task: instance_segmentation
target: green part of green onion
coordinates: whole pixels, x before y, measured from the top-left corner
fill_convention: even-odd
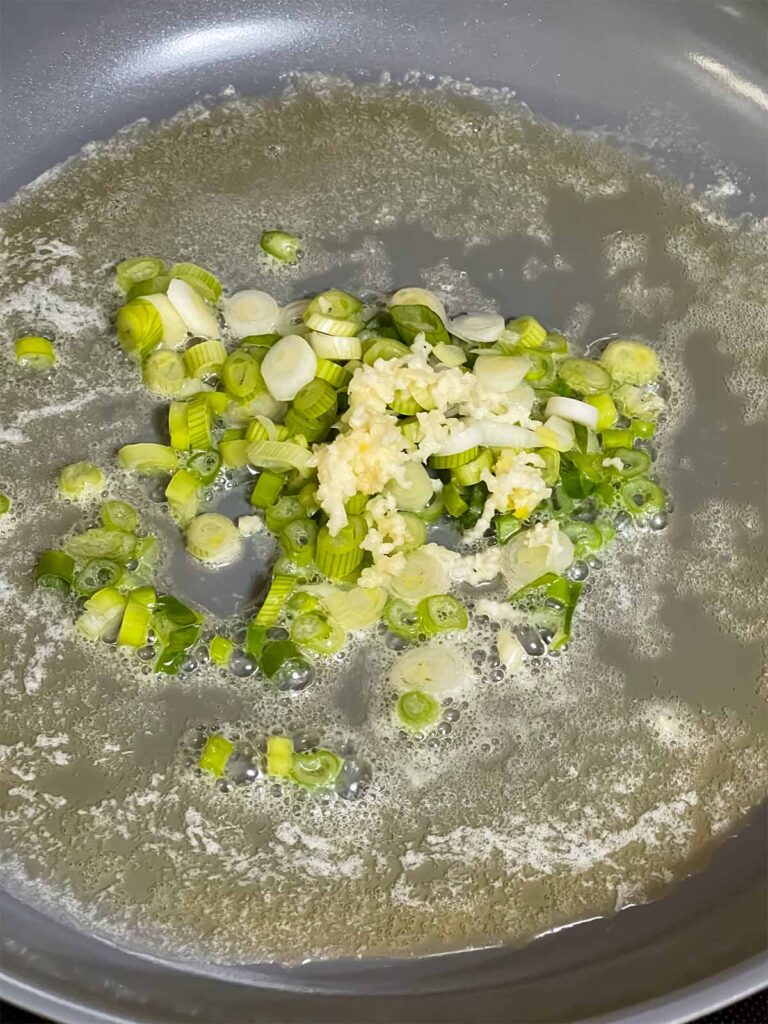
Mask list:
[[[320,605],[319,599],[314,595],[304,591],[299,591],[291,596],[288,601],[286,607],[291,614],[300,615],[315,611]]]
[[[130,592],[123,616],[117,640],[119,645],[137,648],[142,647],[147,643],[148,634],[156,598],[156,593],[152,587],[141,587]]]
[[[210,773],[217,777],[223,777],[227,764],[235,749],[233,742],[218,733],[208,737],[199,759],[198,766],[201,770]]]
[[[428,342],[433,346],[441,342],[450,344],[450,337],[441,318],[429,307],[421,305],[395,305],[390,308],[390,314],[393,322],[400,336],[405,343],[411,344],[420,333],[424,333]]]
[[[246,632],[246,637],[244,645],[245,650],[249,655],[259,661],[266,641],[267,627],[259,624],[254,619],[249,625]]]
[[[452,469],[451,474],[454,481],[460,486],[464,487],[476,485],[480,482],[484,472],[491,470],[494,460],[490,449],[484,449],[474,458],[468,462]]]
[[[291,639],[302,648],[320,655],[329,655],[337,652],[343,647],[346,640],[346,633],[336,625],[329,623],[325,617],[314,612],[297,616],[292,624],[290,631]]]
[[[128,290],[126,296],[129,303],[139,298],[150,295],[166,294],[172,279],[169,275],[159,275],[134,283]]]
[[[425,732],[436,724],[440,716],[440,704],[434,697],[421,691],[414,690],[403,693],[399,696],[396,706],[396,715],[401,725],[409,731],[417,733]]]
[[[221,668],[227,667],[233,654],[235,645],[229,638],[221,635],[216,635],[209,641],[209,655],[212,663]]]
[[[310,789],[326,788],[334,784],[341,770],[344,761],[329,750],[320,749],[294,753],[292,762],[291,777],[297,784]]]
[[[278,620],[286,602],[296,585],[296,580],[290,576],[274,575],[268,593],[254,621],[256,625],[268,628],[274,625]]]
[[[74,589],[80,594],[89,596],[104,588],[117,586],[123,576],[124,568],[120,563],[112,559],[102,558],[96,558],[88,561],[74,579]]]
[[[300,416],[310,420],[319,420],[328,417],[335,417],[338,408],[336,393],[331,384],[319,378],[315,378],[299,390],[293,401],[292,409]]]
[[[193,263],[176,263],[170,269],[170,277],[185,281],[206,301],[214,303],[220,299],[222,292],[222,286],[216,277],[209,271]]]
[[[362,308],[362,304],[356,297],[337,289],[330,289],[315,296],[308,305],[304,313],[305,323],[314,315],[337,320],[350,320],[356,318]]]
[[[417,609],[400,598],[393,598],[387,602],[384,611],[384,620],[389,631],[407,642],[413,643],[417,642],[422,632],[422,623]]]
[[[549,448],[538,448],[535,453],[544,461],[544,466],[542,470],[544,481],[550,487],[555,485],[559,478],[560,472],[561,459],[560,452],[555,449]]]
[[[265,522],[268,529],[272,532],[279,535],[292,521],[305,518],[305,510],[299,498],[293,495],[284,495],[276,500],[273,504],[266,508],[265,515]]]
[[[200,625],[191,625],[174,630],[169,636],[166,643],[160,652],[154,666],[155,671],[169,675],[177,675],[188,655],[188,650],[199,640],[200,630]]]
[[[276,778],[286,778],[290,776],[293,768],[293,740],[289,737],[272,735],[267,738],[266,767],[267,775]]]
[[[8,495],[0,492],[0,515],[5,515],[10,511],[11,505],[11,500]]]
[[[609,520],[600,518],[596,520],[594,524],[600,532],[602,539],[604,545],[611,543],[615,538],[616,534],[616,530],[614,526]]]
[[[517,336],[517,342],[527,349],[539,349],[544,346],[547,336],[547,330],[532,316],[522,316],[508,322],[505,327],[505,331]]]
[[[320,572],[329,577],[339,579],[353,572],[362,562],[365,554],[360,545],[367,532],[367,524],[362,516],[349,516],[347,525],[333,537],[326,526],[323,526],[318,534],[316,545],[316,563]]]
[[[503,545],[507,543],[514,535],[518,533],[522,526],[521,520],[516,517],[513,512],[495,515],[493,523],[495,530],[498,544]]]
[[[583,496],[590,493],[591,488],[587,486],[603,482],[608,474],[608,468],[603,465],[605,456],[601,453],[574,452],[569,454],[573,467],[580,473],[582,492],[573,496]]]
[[[300,255],[300,242],[296,237],[282,231],[263,231],[260,242],[262,250],[281,262],[294,265],[298,260]]]
[[[565,606],[563,622],[550,644],[550,648],[554,650],[560,649],[569,641],[571,634],[572,623],[574,612],[580,598],[584,583],[573,581],[569,583],[569,593]]]
[[[76,499],[90,496],[100,492],[104,488],[106,481],[104,474],[98,466],[88,462],[77,462],[63,468],[59,477],[59,490],[62,496],[66,498]]]
[[[537,388],[545,388],[552,384],[556,377],[557,371],[552,356],[544,352],[530,349],[525,351],[525,356],[529,361],[531,365],[524,378],[526,382]]]
[[[306,565],[300,565],[282,553],[276,560],[273,566],[273,573],[279,575],[290,576],[299,583],[307,583],[313,581],[316,577],[318,573],[317,567],[313,562]]]
[[[378,359],[388,360],[406,355],[409,351],[408,347],[401,342],[390,338],[375,337],[370,339],[370,343],[366,349],[363,358],[364,364],[372,366]]]
[[[262,471],[254,486],[250,500],[254,507],[266,509],[275,504],[279,497],[285,483],[285,476],[267,471]]]
[[[17,339],[14,346],[16,362],[22,367],[38,371],[44,371],[55,365],[56,359],[56,354],[54,346],[51,340],[42,336],[32,336],[28,335]]]
[[[430,502],[422,509],[416,513],[425,523],[430,524],[437,522],[446,509],[445,503],[441,493],[436,493]]]
[[[627,428],[610,428],[602,431],[600,435],[603,447],[607,450],[621,448],[631,448],[634,440],[635,435],[631,429]]]
[[[187,465],[187,469],[192,473],[204,484],[210,484],[215,480],[222,466],[222,459],[218,452],[211,450],[196,453],[189,458]]]
[[[578,520],[574,520],[562,526],[563,532],[570,538],[574,545],[574,555],[575,559],[582,559],[585,555],[596,552],[603,546],[603,537],[600,531],[594,524]]]
[[[598,419],[596,428],[598,432],[602,432],[614,426],[618,418],[618,411],[611,395],[604,393],[596,393],[584,397],[584,401],[595,408],[598,413]]]
[[[630,424],[630,430],[634,437],[646,439],[654,436],[656,429],[656,424],[648,420],[634,419]]]
[[[122,530],[128,533],[134,532],[139,524],[139,515],[135,508],[126,502],[118,500],[109,500],[101,508],[102,523],[109,529]]]
[[[665,496],[663,491],[659,486],[643,477],[636,477],[623,484],[620,490],[621,501],[626,509],[634,516],[643,516],[662,511],[665,506]]]
[[[541,351],[551,353],[555,355],[567,355],[569,351],[569,345],[567,339],[563,334],[556,332],[549,332],[546,337],[540,348]]]
[[[611,457],[619,459],[623,465],[623,469],[619,470],[611,466],[605,468],[608,475],[625,479],[630,479],[645,475],[651,467],[651,457],[642,449],[619,448],[611,452]]]
[[[224,362],[221,374],[222,383],[226,391],[235,398],[244,401],[249,401],[267,389],[262,375],[259,360],[249,352],[241,348],[229,354]]]
[[[160,314],[150,302],[136,300],[118,309],[116,323],[119,343],[126,354],[141,359],[154,349],[163,339],[163,324]]]
[[[488,493],[487,487],[483,483],[479,483],[471,487],[469,494],[469,507],[460,520],[461,527],[465,530],[469,530],[474,527],[483,514]]]
[[[66,553],[72,557],[78,559],[109,558],[123,563],[132,557],[135,551],[137,540],[135,536],[120,529],[117,530],[103,527],[89,529],[80,534],[72,536],[66,539],[63,546]]]
[[[610,373],[598,363],[592,360],[577,358],[570,358],[563,361],[558,368],[560,379],[575,392],[581,395],[587,395],[609,391],[612,384]]]
[[[469,506],[461,493],[461,489],[455,481],[451,480],[443,489],[441,493],[447,514],[454,518],[459,518],[468,510]]]
[[[239,343],[241,348],[257,350],[251,353],[257,358],[262,357],[266,353],[258,350],[265,350],[269,348],[282,338],[278,332],[258,335],[249,335],[241,339]]]
[[[321,419],[311,420],[301,415],[291,407],[285,415],[285,426],[292,437],[297,438],[301,436],[309,443],[320,443],[327,439],[336,415],[332,414]]]
[[[417,607],[417,612],[422,631],[428,635],[433,635],[445,632],[466,630],[468,623],[468,617],[466,609],[458,600],[451,596],[443,594],[430,596],[422,600]]]
[[[184,627],[200,625],[202,621],[202,615],[172,595],[162,595],[157,600],[155,608],[154,624],[156,632],[161,639],[166,640],[176,631]]]
[[[293,672],[302,672],[309,668],[309,664],[295,643],[289,640],[272,640],[265,643],[261,652],[260,665],[262,671],[267,678],[276,681],[287,680]]]
[[[131,286],[139,282],[164,274],[166,268],[163,261],[154,257],[143,256],[126,259],[118,263],[115,269],[115,276],[118,287],[127,292]]]
[[[297,565],[308,565],[313,561],[318,530],[317,525],[308,517],[291,521],[282,531],[280,535],[280,543],[287,557],[291,558]]]
[[[38,586],[63,592],[68,592],[74,576],[75,566],[75,561],[70,555],[62,551],[48,550],[41,555],[35,567],[35,578]]]
[[[173,473],[178,467],[178,458],[173,448],[155,443],[139,443],[123,446],[118,452],[118,463],[123,470],[130,471],[149,476]]]
[[[546,587],[547,588],[558,580],[560,577],[553,573],[546,573],[514,592],[511,596],[511,600],[518,600],[529,595],[534,592]]]

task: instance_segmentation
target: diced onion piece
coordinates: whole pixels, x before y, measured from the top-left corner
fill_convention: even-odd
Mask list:
[[[504,318],[498,314],[490,313],[467,313],[454,318],[450,321],[449,328],[450,333],[468,342],[474,342],[493,343],[497,341],[503,332],[505,325]]]
[[[482,420],[477,422],[477,428],[480,432],[482,445],[494,448],[531,448],[540,447],[541,443],[536,432],[530,429],[515,425],[489,420]]]
[[[401,573],[394,577],[390,585],[392,592],[404,600],[416,605],[424,598],[443,593],[449,588],[449,577],[445,568],[435,556],[423,549],[419,549],[406,555],[404,568]]]
[[[328,614],[338,626],[347,631],[366,628],[379,620],[387,600],[386,590],[377,587],[371,588],[355,587],[349,590],[334,589],[331,593],[322,597],[321,601]]]
[[[477,358],[473,367],[473,373],[483,387],[494,392],[505,393],[513,390],[522,382],[530,367],[530,361],[525,357],[490,355],[482,355]]]
[[[19,338],[15,341],[15,360],[21,366],[37,370],[43,370],[51,368],[56,363],[56,355],[53,343],[50,339],[40,336],[27,335]]]
[[[660,373],[661,369],[658,357],[650,347],[640,342],[623,339],[617,339],[610,342],[599,358],[616,384],[645,385],[654,382]]]
[[[166,294],[153,294],[143,296],[130,305],[138,303],[153,307],[160,318],[162,326],[161,342],[163,347],[172,349],[181,345],[186,339],[188,335],[187,326]]]
[[[184,352],[184,360],[187,370],[192,377],[201,378],[219,372],[227,359],[227,352],[221,340],[206,340],[193,345]]]
[[[453,648],[444,644],[437,644],[430,646],[420,647],[409,650],[400,656],[393,666],[390,678],[394,688],[400,692],[420,691],[438,699],[459,694],[472,680],[473,674],[459,653]]]
[[[497,649],[499,658],[501,663],[508,671],[513,673],[519,671],[524,663],[525,651],[522,645],[516,636],[509,629],[501,629],[497,636]]]
[[[442,302],[434,292],[420,287],[405,287],[395,292],[389,299],[389,306],[425,306],[431,310],[445,323],[447,319],[446,311]]]
[[[59,491],[63,497],[75,500],[88,498],[101,492],[107,482],[101,469],[92,463],[84,462],[79,462],[67,466],[62,470],[59,479]]]
[[[552,448],[560,452],[570,451],[575,446],[575,433],[573,425],[570,421],[558,416],[553,415],[548,418],[541,427],[535,429],[542,446]]]
[[[359,359],[362,355],[362,344],[359,337],[330,335],[313,330],[308,334],[308,339],[316,356],[320,359],[344,361],[352,359]]]
[[[275,299],[266,292],[255,289],[247,289],[234,294],[225,300],[223,306],[225,318],[234,337],[243,338],[252,335],[268,334],[275,331],[278,320],[279,308]]]
[[[167,397],[179,395],[183,390],[187,377],[184,359],[179,353],[163,349],[159,349],[149,354],[142,366],[142,375],[144,383],[148,390],[155,394]]]
[[[291,401],[301,389],[314,378],[317,366],[317,356],[306,340],[298,335],[288,335],[273,345],[268,351],[262,363],[262,375],[272,398],[279,401]]]
[[[408,462],[404,468],[405,483],[401,484],[393,480],[387,484],[385,490],[395,499],[398,509],[405,511],[418,512],[422,510],[433,497],[434,491],[431,478],[422,464],[418,462]]]
[[[231,563],[239,557],[242,551],[242,543],[241,536],[235,524],[225,516],[217,513],[206,513],[193,519],[187,528],[186,535],[187,550],[195,558],[206,563],[219,566]]]
[[[457,367],[464,364],[467,358],[465,351],[460,346],[441,342],[433,347],[432,353],[438,360],[442,364],[449,367]]]
[[[198,291],[184,280],[174,278],[169,285],[167,293],[167,298],[173,306],[192,335],[212,339],[218,339],[220,335],[218,322],[215,316]]]
[[[546,416],[553,416],[581,424],[593,431],[597,428],[599,414],[596,407],[580,400],[558,396],[553,396],[548,400],[545,411]]]
[[[171,277],[181,279],[193,287],[203,299],[209,302],[217,302],[221,296],[222,286],[216,277],[209,271],[193,263],[177,263],[172,266],[169,272]]]

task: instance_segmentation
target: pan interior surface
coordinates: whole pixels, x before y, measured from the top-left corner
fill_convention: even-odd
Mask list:
[[[403,955],[527,940],[547,929],[654,899],[697,867],[765,796],[768,766],[763,644],[768,640],[764,423],[768,409],[766,231],[757,223],[727,221],[714,196],[694,196],[656,175],[650,165],[595,140],[532,118],[502,92],[452,85],[355,85],[315,75],[294,80],[279,99],[251,100],[229,95],[153,127],[141,122],[22,191],[0,214],[6,266],[0,290],[0,332],[10,338],[32,329],[56,336],[62,362],[42,383],[8,367],[3,383],[2,482],[15,504],[1,525],[3,615],[0,632],[8,885],[16,894],[128,947],[221,964],[376,954]],[[112,267],[117,259],[144,252],[208,265],[230,288],[261,287],[284,303],[331,283],[363,294],[419,282],[440,292],[450,311],[497,309],[508,316],[529,312],[568,335],[579,352],[614,332],[658,341],[670,396],[669,412],[654,447],[655,470],[675,498],[667,529],[640,533],[591,569],[575,641],[561,658],[534,657],[519,676],[493,678],[491,624],[482,626],[466,649],[478,668],[478,685],[429,743],[406,740],[390,722],[385,678],[394,655],[377,637],[350,649],[300,695],[275,694],[261,682],[218,675],[206,665],[170,683],[73,640],[53,600],[31,590],[33,557],[79,521],[79,510],[51,498],[60,466],[86,457],[110,469],[110,492],[136,502],[167,539],[166,584],[211,614],[227,620],[259,590],[272,550],[259,538],[232,573],[192,570],[151,491],[121,476],[113,460],[117,446],[158,432],[157,409],[112,340]],[[275,728],[327,737],[373,771],[371,788],[360,802],[291,797],[267,785],[222,789],[192,770],[194,730],[215,725],[254,743]],[[257,253],[260,232],[275,225],[300,233],[307,253],[296,270],[277,268]],[[221,496],[223,510],[235,514],[247,507],[237,489]]]

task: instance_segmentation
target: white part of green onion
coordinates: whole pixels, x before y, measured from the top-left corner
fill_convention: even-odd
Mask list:
[[[462,428],[454,432],[434,453],[439,456],[447,456],[456,455],[479,446],[483,444],[481,428],[477,422],[464,421]]]
[[[299,299],[280,308],[273,330],[283,336],[295,334],[303,335],[308,332],[304,319],[304,314],[310,303],[311,299]]]
[[[301,389],[314,378],[317,367],[317,356],[307,341],[298,335],[288,335],[277,342],[269,349],[262,363],[262,375],[271,396],[278,401],[291,401]]]
[[[174,306],[165,294],[141,296],[138,301],[149,303],[156,309],[161,319],[163,327],[162,345],[166,348],[173,349],[181,345],[186,339],[188,335],[187,327]]]
[[[220,333],[218,321],[208,305],[199,293],[189,284],[185,281],[180,279],[173,279],[168,286],[167,297],[192,335],[209,339],[219,339]]]
[[[504,318],[499,314],[476,312],[461,315],[452,319],[448,327],[451,334],[467,342],[495,343],[503,332],[505,325]]]
[[[535,429],[540,442],[543,447],[551,447],[561,452],[569,451],[575,446],[575,432],[572,422],[561,417],[552,415],[541,426]]]
[[[497,650],[501,664],[511,673],[519,671],[523,666],[525,655],[525,651],[521,643],[511,630],[502,628],[497,635]]]
[[[403,484],[393,480],[386,485],[385,492],[394,498],[398,509],[402,511],[417,512],[421,511],[432,499],[434,492],[431,479],[423,465],[419,462],[409,462],[403,467],[404,479]]]
[[[236,525],[226,517],[217,513],[206,513],[194,518],[187,527],[186,536],[187,549],[192,556],[211,565],[220,566],[228,564],[239,558],[242,552],[242,539]]]
[[[473,680],[473,672],[455,648],[441,643],[431,646],[417,647],[409,650],[400,656],[393,666],[390,677],[393,687],[400,692],[419,690],[438,699],[455,695],[466,689]]]
[[[525,356],[481,355],[476,359],[473,369],[473,373],[482,386],[488,390],[500,393],[504,393],[514,390],[523,380],[530,367],[530,362]]]
[[[223,305],[225,318],[234,337],[241,338],[253,335],[263,335],[275,332],[279,314],[278,302],[266,292],[255,289],[247,289],[234,294],[225,300]]]
[[[581,424],[594,431],[597,427],[598,417],[598,411],[596,407],[580,400],[559,396],[553,396],[548,400],[545,410],[546,416],[555,416],[572,422]]]
[[[395,292],[389,299],[390,307],[399,305],[408,306],[425,306],[431,310],[445,323],[447,318],[445,307],[437,295],[432,291],[418,287],[405,287]]]
[[[362,343],[358,337],[352,337],[329,335],[314,331],[309,331],[308,339],[317,357],[330,360],[344,361],[362,358]]]
[[[96,465],[86,462],[78,462],[67,466],[62,470],[59,479],[59,491],[62,497],[74,500],[85,500],[101,492],[106,484],[106,479],[102,470]]]
[[[476,426],[480,433],[480,444],[487,447],[496,448],[534,448],[543,446],[534,430],[502,422],[490,420],[480,420]]]
[[[365,628],[378,621],[386,604],[387,594],[383,588],[377,587],[368,588],[354,587],[349,590],[334,589],[320,599],[328,614],[338,626],[347,631]]]
[[[406,554],[403,570],[390,582],[390,588],[395,595],[412,604],[416,604],[423,599],[438,594],[445,593],[449,585],[449,574],[440,560],[424,548]]]

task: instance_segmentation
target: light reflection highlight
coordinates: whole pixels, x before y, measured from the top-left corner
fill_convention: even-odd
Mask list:
[[[699,67],[721,82],[734,93],[753,102],[768,113],[768,93],[763,89],[748,79],[738,74],[726,65],[716,59],[702,54],[690,53],[690,60]]]

